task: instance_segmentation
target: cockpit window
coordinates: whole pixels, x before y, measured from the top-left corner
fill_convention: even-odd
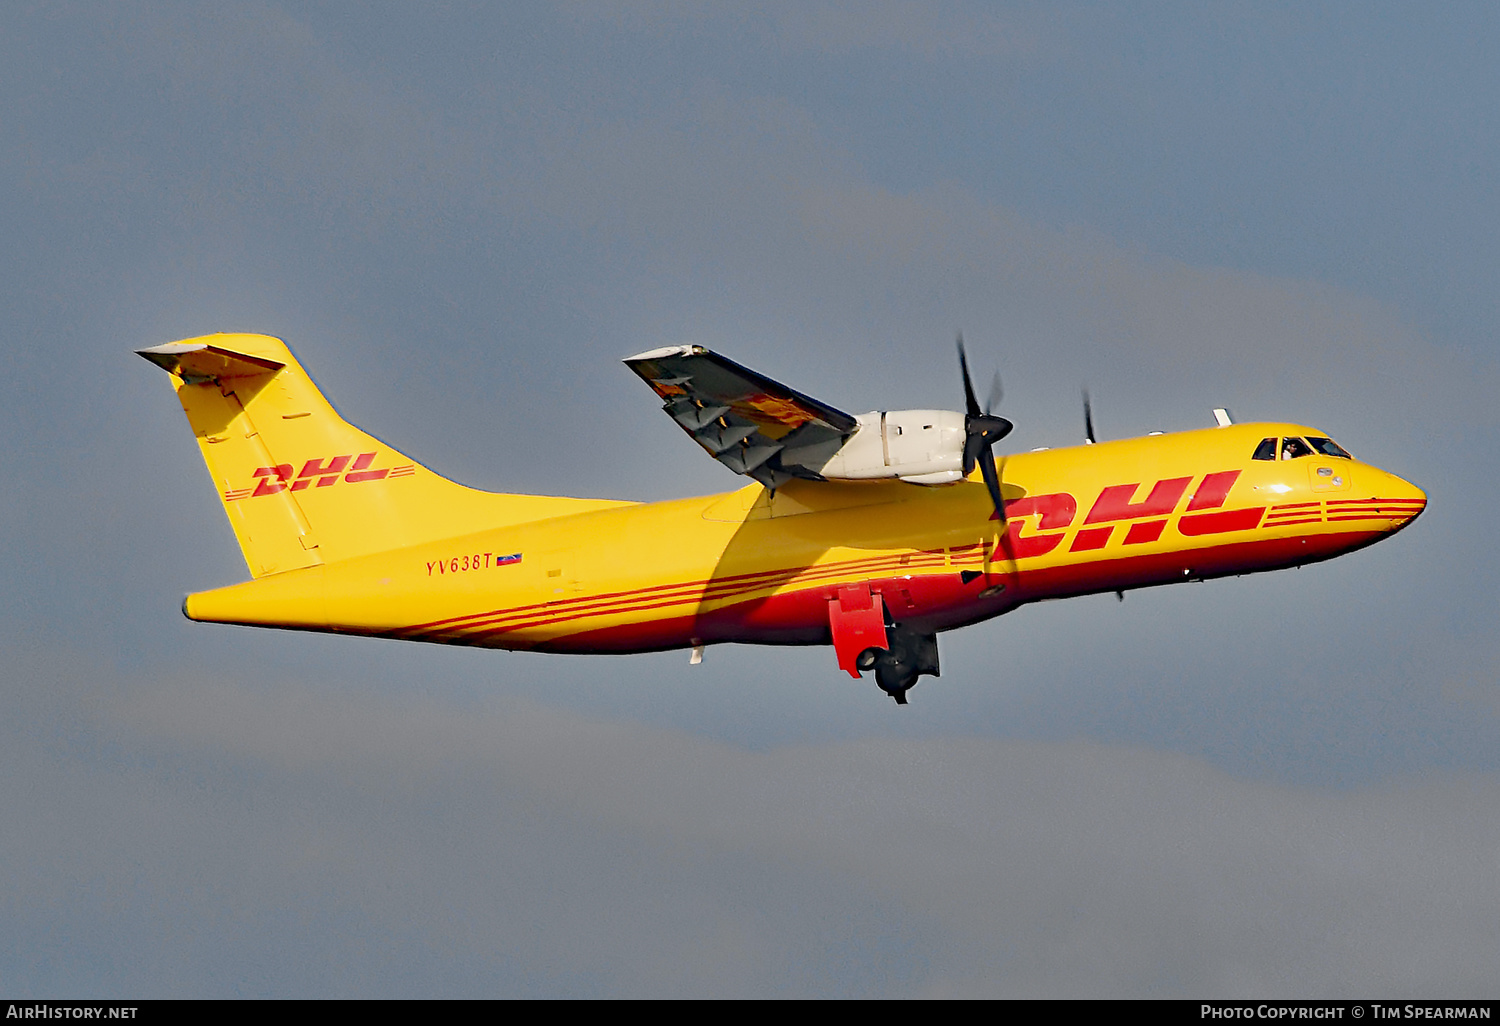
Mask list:
[[[1278,438],[1270,437],[1262,440],[1255,449],[1252,460],[1272,461],[1276,459],[1277,444]]]
[[[1281,451],[1281,460],[1288,460],[1310,456],[1314,453],[1311,448],[1303,439],[1296,437],[1285,437],[1283,441]]]
[[[1351,455],[1336,443],[1327,437],[1308,436],[1307,441],[1318,453],[1328,456],[1351,459]]]

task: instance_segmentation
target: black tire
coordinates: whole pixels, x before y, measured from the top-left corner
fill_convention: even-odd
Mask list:
[[[875,668],[877,685],[900,702],[909,688],[914,684],[918,676],[913,667],[901,661],[887,658],[880,661]]]

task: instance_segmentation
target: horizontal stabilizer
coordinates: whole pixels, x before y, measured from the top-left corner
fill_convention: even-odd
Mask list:
[[[225,380],[273,373],[284,368],[284,363],[203,343],[172,343],[136,351],[140,355],[169,373],[178,375],[189,381]]]

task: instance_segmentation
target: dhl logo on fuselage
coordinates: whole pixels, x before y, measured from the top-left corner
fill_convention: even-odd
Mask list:
[[[227,502],[290,491],[295,492],[315,486],[319,488],[330,487],[340,482],[355,483],[414,475],[415,466],[410,464],[389,468],[370,469],[377,453],[371,452],[307,460],[294,478],[292,464],[282,464],[257,468],[251,475],[259,481],[254,487],[227,490],[223,493]]]
[[[1141,482],[1108,486],[1101,491],[1073,537],[1068,552],[1083,552],[1101,549],[1109,545],[1117,528],[1130,521],[1123,538],[1124,546],[1157,542],[1194,477],[1189,476],[1158,480],[1143,500],[1131,501],[1141,487]],[[1062,544],[1077,518],[1079,505],[1073,494],[1059,492],[1022,497],[1005,503],[1006,529],[991,558],[1027,558],[1049,554]],[[1254,529],[1259,526],[1267,508],[1265,504],[1227,510],[1222,509],[1241,471],[1233,470],[1207,474],[1194,491],[1176,525],[1182,535],[1193,537]],[[1037,516],[1036,533],[1028,533],[1028,520]]]

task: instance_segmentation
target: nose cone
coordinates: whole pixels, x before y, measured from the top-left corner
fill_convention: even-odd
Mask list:
[[[1383,478],[1370,501],[1376,510],[1388,520],[1388,531],[1394,532],[1403,528],[1416,519],[1426,507],[1428,497],[1420,488],[1395,475],[1381,471]]]

